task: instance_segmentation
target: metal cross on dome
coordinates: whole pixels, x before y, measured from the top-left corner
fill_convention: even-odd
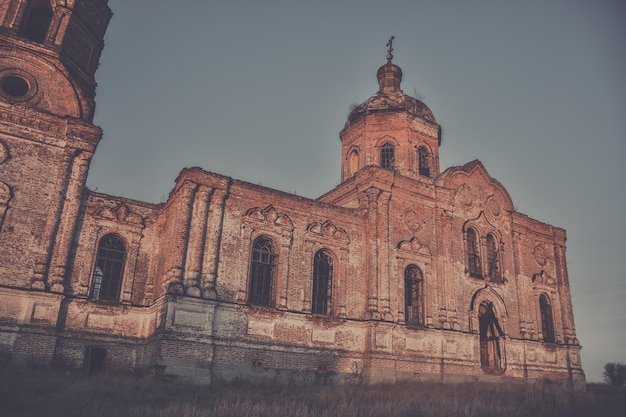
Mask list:
[[[393,41],[395,38],[395,36],[391,36],[387,44],[385,45],[389,47],[387,52],[390,54],[393,52]]]

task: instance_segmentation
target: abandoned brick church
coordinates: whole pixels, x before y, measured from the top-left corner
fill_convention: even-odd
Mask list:
[[[182,170],[165,204],[153,204],[94,192],[85,187],[89,166],[101,136],[100,128],[92,124],[95,100],[95,74],[111,12],[105,0],[0,0],[0,357],[4,361],[86,369],[89,373],[104,369],[140,369],[173,378],[207,384],[221,380],[286,381],[301,383],[359,381],[367,382],[555,379],[574,387],[585,383],[574,323],[565,254],[566,231],[517,213],[506,189],[477,160],[441,171],[439,164],[440,127],[428,106],[401,91],[402,70],[392,62],[391,50],[377,73],[379,91],[352,110],[340,135],[342,146],[341,184],[316,199],[309,199],[194,168]]]

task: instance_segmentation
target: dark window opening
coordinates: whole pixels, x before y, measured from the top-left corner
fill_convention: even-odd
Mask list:
[[[8,95],[14,97],[20,97],[24,96],[28,93],[29,89],[29,85],[27,81],[21,77],[14,75],[7,75],[0,80],[0,88]]]
[[[320,250],[315,254],[314,261],[312,303],[311,309],[313,314],[328,314],[332,293],[333,263],[332,256],[328,251]]]
[[[470,227],[467,231],[467,242],[468,264],[468,270],[471,276],[478,278],[482,278],[482,271],[481,264],[478,247],[478,242],[477,235],[475,230]]]
[[[49,1],[41,0],[35,0],[30,3],[26,12],[20,28],[21,35],[32,41],[40,43],[44,43],[52,18],[53,13]]]
[[[488,267],[487,275],[491,281],[497,282],[501,282],[502,280],[499,262],[499,253],[497,245],[497,241],[493,234],[489,234],[486,239],[487,259]]]
[[[271,305],[271,299],[277,255],[274,250],[272,242],[269,238],[261,237],[255,240],[253,247],[252,259],[250,277],[250,285],[249,300],[250,304],[262,306],[267,306]]]
[[[99,244],[95,268],[94,271],[91,298],[106,301],[117,301],[122,282],[124,261],[126,252],[124,244],[121,239],[114,235],[107,235],[102,238]]]
[[[499,340],[504,335],[494,311],[492,302],[481,303],[478,311],[479,323],[480,345],[480,350],[481,366],[486,368],[501,369],[501,353]]]
[[[545,295],[542,294],[539,299],[540,305],[540,309],[542,329],[543,336],[544,342],[549,343],[555,343],[555,336],[552,313],[552,309],[548,299]]]
[[[394,169],[394,145],[389,142],[385,142],[381,147],[381,152],[380,156],[381,162],[381,167],[386,169],[390,169],[390,170]]]
[[[421,270],[416,265],[410,265],[405,270],[405,322],[408,324],[422,324],[422,315],[421,311],[422,305],[421,299],[422,295],[422,290],[421,290],[423,279]]]
[[[427,149],[421,145],[418,150],[419,168],[419,174],[423,176],[430,177],[430,156]]]
[[[84,365],[86,373],[90,376],[104,371],[106,362],[106,349],[100,347],[90,346],[86,349]]]

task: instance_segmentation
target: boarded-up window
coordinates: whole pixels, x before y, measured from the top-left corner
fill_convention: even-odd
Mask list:
[[[349,160],[349,169],[350,175],[354,174],[358,171],[359,167],[359,155],[358,151],[355,150],[350,153]]]

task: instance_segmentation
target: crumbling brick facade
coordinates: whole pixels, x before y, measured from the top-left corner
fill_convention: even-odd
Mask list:
[[[401,91],[402,70],[392,63],[392,54],[378,71],[379,91],[352,111],[340,135],[342,143],[342,183],[315,201],[193,168],[182,170],[166,203],[152,204],[97,193],[84,188],[90,162],[102,133],[92,122],[95,91],[94,75],[110,13],[106,0],[0,0],[0,351],[5,359],[96,370],[104,368],[152,369],[155,374],[206,383],[233,379],[304,382],[435,380],[443,381],[551,378],[579,387],[584,381],[574,324],[565,257],[565,231],[517,213],[506,190],[477,160],[441,172],[439,164],[440,128],[427,105]]]

